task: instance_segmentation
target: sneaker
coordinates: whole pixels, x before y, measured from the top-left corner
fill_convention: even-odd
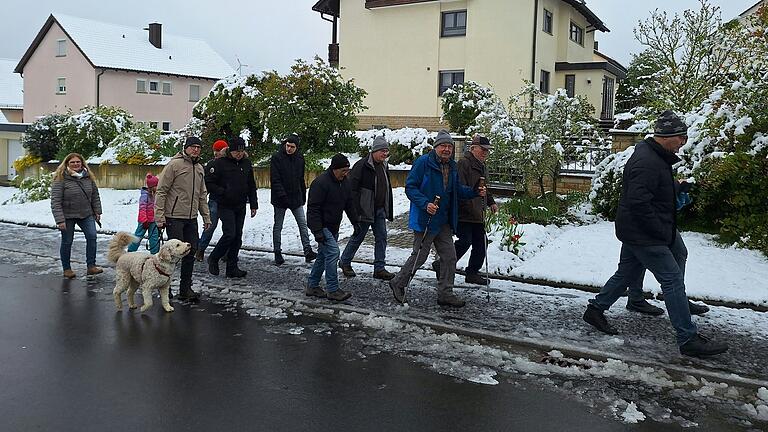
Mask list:
[[[439,296],[437,300],[438,305],[459,308],[465,306],[466,302],[463,300],[458,298],[455,294],[451,293],[443,296]]]
[[[723,353],[727,351],[729,347],[726,343],[716,342],[698,334],[697,334],[679,348],[681,354],[688,356],[699,357],[703,357],[715,355]]]
[[[665,314],[663,309],[650,304],[645,299],[641,299],[636,301],[628,300],[626,307],[628,310],[654,316],[659,316]]]
[[[67,278],[68,279],[72,279],[76,278],[76,274],[70,269],[64,270],[63,277]]]
[[[199,249],[195,252],[195,260],[199,262],[203,262],[204,260],[204,251]]]
[[[348,265],[340,264],[340,267],[344,276],[348,278],[356,277],[356,272],[352,269],[351,265]]]
[[[594,306],[590,304],[584,314],[583,319],[598,330],[604,333],[611,335],[616,335],[620,333],[608,323],[603,311]]]
[[[405,291],[404,287],[400,287],[396,286],[393,282],[393,280],[389,280],[389,285],[392,291],[393,295],[395,299],[398,303],[403,304],[405,300]]]
[[[211,256],[209,256],[208,261],[208,270],[210,274],[215,275],[219,275],[220,273],[219,264],[218,260],[214,260]]]
[[[226,275],[227,278],[242,278],[246,276],[247,275],[247,271],[242,270],[238,268],[236,268],[232,270],[227,270]]]
[[[440,261],[438,260],[434,260],[431,265],[432,268],[435,273],[435,277],[438,279],[439,279],[440,273]]]
[[[87,269],[87,275],[95,275],[103,273],[103,269],[97,266],[92,266]]]
[[[273,255],[275,256],[274,263],[277,266],[281,266],[283,263],[284,265],[285,260],[282,255],[281,252],[277,252]]]
[[[490,283],[489,282],[488,278],[484,277],[477,273],[467,273],[465,277],[465,282],[468,283],[480,285],[487,285]]]
[[[394,274],[390,272],[385,269],[381,269],[383,270],[374,271],[373,276],[376,279],[386,280],[390,280],[394,278],[395,274]]]
[[[197,302],[199,301],[200,295],[200,294],[190,289],[188,289],[180,292],[177,298],[182,301]]]
[[[311,250],[309,250],[309,251],[305,253],[305,262],[309,263],[313,261],[317,258],[317,253]]]
[[[326,298],[330,299],[328,300],[338,301],[338,302],[346,300],[351,297],[351,293],[345,292],[340,288],[336,290],[335,291],[326,293]]]
[[[305,295],[308,296],[312,296],[322,298],[326,298],[326,294],[324,290],[318,286],[312,287],[311,288],[308,284],[305,290]]]
[[[700,305],[692,302],[689,299],[688,303],[689,309],[691,315],[702,315],[706,313],[710,310],[708,306],[704,305]]]

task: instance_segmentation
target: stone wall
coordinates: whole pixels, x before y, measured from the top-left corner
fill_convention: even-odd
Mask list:
[[[423,128],[429,131],[437,131],[444,128],[448,130],[449,124],[440,122],[440,117],[393,116],[358,116],[357,130],[367,130],[375,128],[373,127],[385,126],[390,129],[398,129],[406,127],[417,128]]]

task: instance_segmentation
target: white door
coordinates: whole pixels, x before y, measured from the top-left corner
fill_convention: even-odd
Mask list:
[[[23,147],[20,140],[8,140],[8,180],[14,179],[17,175],[16,171],[13,166],[13,162],[18,158],[25,154]]]

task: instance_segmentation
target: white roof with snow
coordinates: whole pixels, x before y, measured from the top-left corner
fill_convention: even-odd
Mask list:
[[[131,27],[106,23],[57,13],[52,16],[95,67],[160,73],[214,79],[219,79],[234,74],[233,68],[204,40],[167,34],[163,28],[161,49],[154,47],[149,41],[149,32],[143,29],[146,25]]]
[[[14,73],[14,69],[19,60],[4,59],[0,59],[0,107],[23,108],[23,78],[18,74]]]

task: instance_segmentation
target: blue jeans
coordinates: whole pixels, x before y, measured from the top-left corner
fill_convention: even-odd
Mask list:
[[[325,271],[326,286],[325,290],[329,293],[334,292],[338,289],[338,278],[337,269],[339,257],[338,234],[334,236],[326,227],[322,231],[325,238],[324,242],[319,244],[318,251],[318,255],[313,265],[308,278],[308,285],[311,287],[319,287],[321,278]]]
[[[306,254],[312,251],[304,209],[303,206],[295,209],[290,209],[297,223],[304,253]],[[285,214],[287,209],[284,208],[274,207],[273,243],[273,250],[276,254],[281,252],[281,236]]]
[[[70,260],[71,256],[71,249],[73,242],[75,229],[75,225],[79,226],[86,238],[86,263],[88,268],[96,266],[97,234],[95,220],[92,216],[82,219],[65,219],[66,229],[61,233],[60,257],[62,264],[63,270],[71,270],[71,264]]]
[[[141,223],[139,223],[133,235],[140,239],[128,247],[127,252],[134,252],[138,250],[141,240],[147,232],[148,234],[148,239],[149,249],[151,254],[157,254],[160,248],[159,241],[159,230],[155,222],[151,222],[146,230]]]
[[[355,254],[364,240],[369,229],[372,225],[375,240],[374,259],[374,272],[382,270],[385,270],[385,265],[387,242],[387,231],[386,220],[387,214],[385,208],[381,208],[376,210],[373,224],[362,222],[360,224],[360,229],[357,235],[353,235],[348,242],[341,256],[340,263],[345,266],[350,264]]]
[[[216,200],[209,199],[208,202],[209,211],[210,215],[211,223],[208,229],[204,230],[199,240],[197,249],[204,252],[208,246],[217,227],[219,221],[218,212],[218,206]]]
[[[678,263],[684,278],[685,273],[685,269],[688,253],[687,249],[678,231],[674,243],[670,246],[670,250]],[[636,302],[644,299],[642,288],[645,274],[645,269],[642,270],[639,275],[628,285],[628,297],[629,302]]]
[[[671,246],[640,246],[623,243],[618,268],[614,275],[609,279],[595,298],[590,300],[590,304],[603,311],[608,309],[625,291],[627,287],[641,275],[645,269],[649,269],[660,284],[669,316],[676,333],[678,345],[683,345],[697,333],[697,326],[692,322],[685,290],[684,279],[685,264],[686,256],[679,253],[686,248],[679,233]],[[673,251],[677,251],[678,255],[674,255]]]

